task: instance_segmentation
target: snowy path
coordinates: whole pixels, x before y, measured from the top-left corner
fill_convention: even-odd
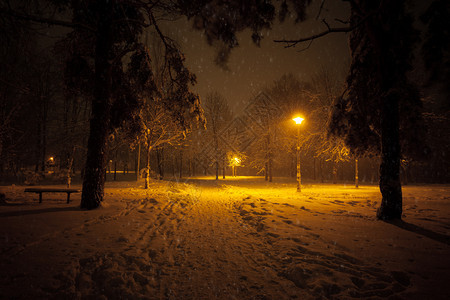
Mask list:
[[[396,226],[375,220],[374,215],[379,202],[379,193],[376,187],[355,188],[327,186],[306,187],[300,196],[291,184],[277,183],[269,185],[259,180],[229,181],[194,180],[189,183],[155,182],[149,192],[137,187],[110,186],[106,191],[105,207],[94,211],[81,211],[74,205],[50,200],[39,206],[17,189],[3,189],[12,205],[0,206],[1,231],[0,298],[21,297],[136,299],[275,299],[386,298],[395,296],[407,299],[419,299],[430,296],[445,299],[450,292],[446,282],[450,275],[450,250],[449,187],[405,189],[405,219],[408,223]]]

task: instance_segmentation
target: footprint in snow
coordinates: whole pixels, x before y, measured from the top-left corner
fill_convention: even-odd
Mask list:
[[[303,206],[301,206],[300,209],[306,211],[308,211],[309,213],[310,209],[308,209]]]
[[[148,201],[152,204],[158,204],[159,202],[154,198],[149,198]]]

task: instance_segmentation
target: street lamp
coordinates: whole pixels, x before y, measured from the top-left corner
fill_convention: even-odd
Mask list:
[[[301,178],[300,159],[300,125],[304,119],[300,117],[295,117],[297,118],[293,118],[293,120],[296,124],[298,129],[297,134],[297,192],[301,192]]]

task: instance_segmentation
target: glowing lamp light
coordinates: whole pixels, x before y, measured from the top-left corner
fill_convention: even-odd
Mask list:
[[[238,157],[234,157],[234,163],[235,165],[239,165],[241,161]]]
[[[292,119],[296,124],[301,124],[304,119],[300,117],[297,117]]]
[[[49,159],[52,163],[54,161],[54,157],[50,157]]]

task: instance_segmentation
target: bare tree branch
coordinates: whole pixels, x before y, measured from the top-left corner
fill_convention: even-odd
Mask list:
[[[318,13],[316,17],[316,20],[318,20],[320,16],[326,0],[322,0],[321,3]]]
[[[304,48],[296,51],[298,52],[302,52],[308,50],[312,44],[314,40],[310,40],[309,45]]]
[[[295,47],[297,44],[308,41],[311,41],[329,34],[332,33],[344,32],[345,33],[350,32],[356,27],[342,27],[338,28],[330,28],[320,33],[303,38],[292,40],[285,40],[287,39],[279,40],[274,40],[274,42],[279,43],[284,43],[286,44],[285,48]]]
[[[349,24],[349,21],[345,21],[338,18],[335,18],[334,20],[340,23],[345,24]]]
[[[166,49],[166,50],[170,48],[170,46],[167,41],[166,38],[166,37],[162,32],[157,24],[156,20],[152,12],[149,9],[148,14],[149,16],[152,24],[160,37],[160,38],[164,45]]]
[[[169,44],[167,40],[167,38],[162,32],[159,27],[153,14],[151,10],[148,10],[148,14],[151,22],[160,38],[164,45],[166,54],[167,56],[168,51],[172,48]],[[168,70],[170,79],[173,81],[175,81],[173,77],[171,71],[171,67],[169,62]],[[163,72],[166,70],[167,66],[167,59],[165,59],[164,67],[163,68]]]
[[[274,42],[278,43],[282,43],[286,44],[285,47],[286,48],[294,47],[298,44],[303,42],[310,41],[317,39],[332,33],[347,33],[352,31],[364,23],[371,17],[375,14],[377,14],[379,10],[377,10],[368,14],[363,18],[356,24],[354,26],[342,27],[331,28],[325,20],[325,19],[321,21],[327,26],[327,30],[321,32],[310,36],[298,39],[288,40],[284,39],[280,40],[274,40]]]
[[[322,19],[322,23],[324,23],[328,29],[329,31],[331,28],[325,19]]]

